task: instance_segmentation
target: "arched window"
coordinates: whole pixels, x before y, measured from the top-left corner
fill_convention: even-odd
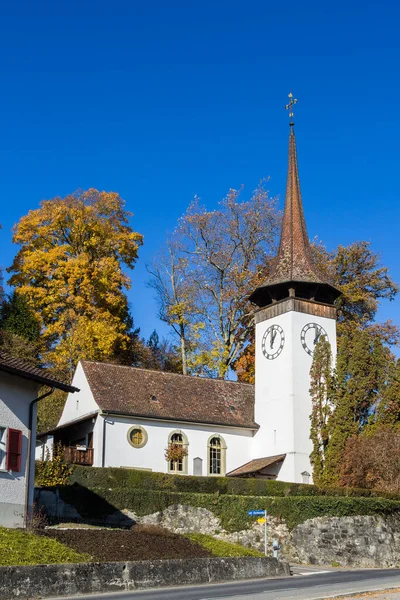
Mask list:
[[[168,471],[171,473],[175,473],[186,474],[188,470],[188,441],[186,435],[181,431],[174,431],[169,436],[167,454],[169,454],[168,463]]]
[[[226,467],[226,445],[222,437],[218,435],[210,437],[208,444],[208,471],[209,475],[225,475]]]

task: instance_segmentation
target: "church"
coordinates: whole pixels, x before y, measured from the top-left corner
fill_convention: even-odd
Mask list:
[[[262,285],[250,293],[249,300],[254,305],[255,337],[255,386],[231,381],[210,379],[81,360],[78,365],[71,385],[80,392],[69,394],[60,420],[57,427],[38,436],[37,458],[45,458],[45,450],[60,441],[65,447],[67,459],[72,463],[98,467],[123,467],[186,475],[266,478],[299,483],[312,483],[310,427],[311,401],[309,392],[312,357],[318,339],[323,336],[331,343],[332,355],[336,356],[336,311],[334,303],[340,292],[325,279],[314,262],[306,228],[300,188],[293,117],[291,113],[286,194],[279,250],[271,273]],[[290,95],[290,111],[294,101]]]

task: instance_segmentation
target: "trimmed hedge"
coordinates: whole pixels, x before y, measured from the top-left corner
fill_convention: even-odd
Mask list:
[[[156,472],[122,468],[100,468],[76,466],[69,480],[70,485],[75,483],[90,489],[101,488],[121,488],[192,493],[256,496],[292,497],[297,496],[327,496],[374,497],[400,500],[400,494],[355,488],[340,487],[321,488],[314,485],[298,484],[272,480],[217,477],[202,477],[165,474]],[[41,469],[41,464],[37,462],[37,471]]]
[[[267,509],[269,514],[281,518],[292,528],[308,519],[323,516],[387,515],[400,513],[400,501],[381,498],[312,496],[273,497],[224,494],[212,494],[166,491],[157,491],[146,489],[130,489],[126,487],[89,489],[77,484],[59,488],[62,499],[75,507],[82,517],[93,520],[101,519],[117,510],[128,509],[141,516],[164,510],[169,506],[177,504],[206,508],[220,518],[222,527],[228,531],[238,531],[249,528],[254,519],[248,516],[248,509]]]

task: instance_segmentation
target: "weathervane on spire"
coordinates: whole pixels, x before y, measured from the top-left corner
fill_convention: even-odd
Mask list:
[[[297,103],[297,99],[295,98],[293,98],[293,94],[291,92],[288,94],[289,100],[289,102],[285,107],[286,110],[289,110],[290,126],[292,126],[294,125],[293,118],[294,115],[293,110],[293,106]]]

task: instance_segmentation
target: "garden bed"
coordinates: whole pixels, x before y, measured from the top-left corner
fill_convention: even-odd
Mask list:
[[[136,525],[130,530],[123,530],[92,528],[64,529],[62,528],[41,530],[40,535],[54,539],[77,552],[89,554],[97,562],[133,561],[186,558],[205,558],[213,556],[212,552],[202,547],[199,543],[157,527]]]

